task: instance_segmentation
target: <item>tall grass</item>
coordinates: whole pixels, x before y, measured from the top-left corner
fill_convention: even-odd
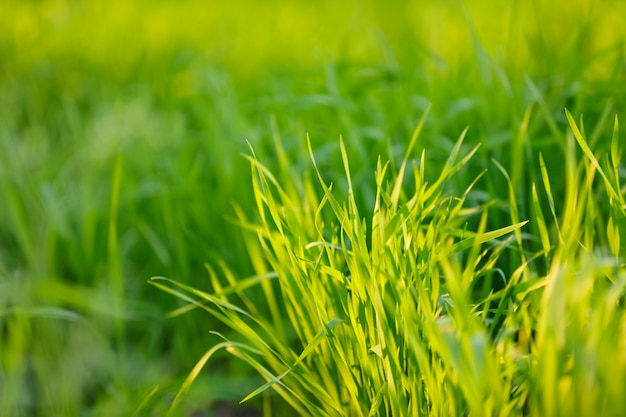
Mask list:
[[[200,291],[173,280],[154,278],[151,283],[205,310],[224,322],[235,333],[207,351],[179,392],[179,396],[187,390],[201,368],[218,349],[225,349],[254,368],[267,382],[241,400],[245,401],[272,389],[300,415],[621,415],[626,407],[623,396],[626,368],[623,300],[626,280],[623,248],[620,242],[626,232],[624,190],[620,182],[620,152],[616,119],[610,153],[597,156],[590,149],[581,126],[567,113],[571,129],[566,136],[564,202],[557,213],[547,167],[540,155],[541,183],[533,183],[533,217],[520,221],[514,191],[509,192],[509,223],[491,231],[486,228],[492,198],[480,205],[468,206],[468,198],[481,183],[483,175],[466,180],[466,190],[450,189],[446,184],[480,150],[476,147],[462,155],[463,133],[438,175],[430,175],[426,150],[415,160],[411,154],[423,125],[422,118],[398,170],[378,159],[372,221],[365,220],[356,201],[345,143],[340,142],[348,193],[341,199],[316,167],[315,178],[305,175],[281,182],[252,154],[251,163],[259,224],[242,223],[258,240],[248,240],[249,253],[262,257],[253,263],[264,268],[257,277],[221,285],[216,272],[210,269],[213,292]],[[501,256],[512,252],[513,264],[503,270]],[[263,295],[250,297],[250,286],[260,286]],[[506,170],[494,160],[495,166],[513,187]],[[540,251],[533,251],[533,239],[542,243]],[[539,233],[529,233],[528,225],[534,224]],[[549,209],[546,213],[541,200],[547,200]],[[278,147],[278,160],[286,157]]]
[[[420,180],[435,185],[460,132],[470,125],[458,154],[461,159],[480,144],[473,158],[446,179],[442,194],[429,197],[453,209],[464,198],[462,215],[444,229],[441,236],[461,230],[486,233],[528,220],[526,225],[503,236],[496,251],[498,274],[485,272],[469,296],[474,303],[503,288],[522,262],[530,265],[519,277],[547,276],[560,238],[553,219],[565,214],[565,184],[574,177],[562,168],[568,151],[565,138],[569,123],[562,109],[585,115],[588,132],[578,125],[611,185],[620,175],[598,156],[613,153],[610,142],[614,114],[624,107],[623,5],[619,2],[574,0],[566,10],[546,2],[496,4],[481,0],[465,2],[263,2],[250,6],[243,0],[228,2],[98,2],[5,0],[0,7],[0,406],[3,415],[126,415],[149,412],[158,415],[170,404],[188,370],[216,339],[207,329],[235,338],[229,327],[195,309],[172,320],[166,312],[183,313],[188,305],[144,283],[147,276],[160,275],[222,295],[254,315],[275,322],[276,337],[299,357],[318,323],[311,322],[306,334],[293,334],[275,271],[255,233],[240,234],[239,226],[257,231],[260,220],[247,158],[249,140],[266,177],[270,171],[293,203],[314,210],[325,201],[318,217],[325,222],[324,239],[341,248],[341,224],[312,166],[305,138],[308,132],[318,169],[347,213],[364,219],[351,233],[364,233],[366,247],[371,251],[375,218],[402,212]],[[221,349],[176,405],[181,414],[207,411],[218,400],[238,400],[262,381]],[[616,207],[598,203],[586,220],[588,247],[608,247],[613,256],[620,246],[615,231],[622,228]],[[402,186],[394,189],[414,125],[430,103],[430,111],[404,171]],[[416,178],[411,162],[417,148],[426,148],[423,178]],[[323,249],[343,267],[342,248],[333,253],[321,243],[302,250],[310,257]],[[334,142],[341,133],[350,164],[351,202],[341,149]],[[307,242],[321,242],[314,222],[306,221]],[[606,181],[596,168],[593,190],[602,190]],[[469,247],[457,254],[462,268],[471,260]],[[385,208],[384,190],[398,203],[394,210]],[[444,217],[428,218],[419,224],[441,223]],[[277,402],[266,390],[262,401]],[[492,318],[501,323],[507,309]],[[487,219],[470,210],[480,207]],[[383,156],[377,178],[377,156]],[[347,250],[358,242],[346,239]],[[207,279],[205,261],[212,272]]]

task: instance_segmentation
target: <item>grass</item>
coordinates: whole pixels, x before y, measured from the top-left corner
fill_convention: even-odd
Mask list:
[[[620,30],[626,13],[620,2],[577,0],[566,9],[547,2],[492,4],[486,1],[377,4],[373,2],[264,3],[253,8],[243,1],[207,5],[200,2],[86,2],[9,0],[0,16],[0,336],[0,408],[5,416],[151,415],[209,413],[220,400],[238,402],[252,392],[251,406],[266,415],[299,411],[304,414],[416,413],[533,414],[596,410],[617,414],[622,407],[621,332],[624,224],[622,141],[616,122],[623,119],[624,40]],[[178,299],[145,283],[150,276],[170,277],[149,282],[187,298]]]
[[[555,206],[548,171],[541,158],[542,184],[533,184],[533,218],[520,221],[515,198],[509,200],[510,223],[495,230],[486,229],[492,199],[479,206],[465,207],[474,188],[481,185],[481,174],[460,194],[446,192],[447,181],[467,164],[478,148],[461,157],[462,135],[439,174],[428,182],[426,151],[416,161],[409,157],[423,124],[416,130],[404,160],[393,175],[391,164],[378,161],[376,169],[376,195],[371,222],[363,218],[355,198],[345,144],[340,142],[348,190],[341,202],[316,168],[319,192],[309,176],[282,184],[254,156],[250,156],[260,225],[245,224],[259,239],[248,241],[249,253],[262,253],[263,274],[223,287],[212,270],[213,293],[202,292],[176,281],[155,278],[151,283],[214,315],[236,333],[241,342],[225,338],[206,353],[185,382],[179,394],[185,393],[201,368],[220,348],[255,368],[267,381],[242,400],[246,401],[272,388],[300,415],[591,415],[620,415],[624,408],[622,395],[625,365],[621,352],[624,340],[622,301],[626,284],[621,237],[625,232],[626,207],[619,175],[618,129],[616,120],[610,155],[595,157],[570,113],[566,113],[572,129],[567,135],[565,198],[563,212],[544,212],[540,198]],[[405,186],[405,169],[412,164],[412,187]],[[504,252],[518,260],[512,265],[501,266]],[[262,295],[249,296],[250,286],[261,286]],[[536,237],[525,230],[533,222],[540,231]],[[541,240],[541,250],[534,251],[534,240]],[[258,305],[257,299],[265,299],[267,305]],[[495,164],[508,179],[505,169]]]

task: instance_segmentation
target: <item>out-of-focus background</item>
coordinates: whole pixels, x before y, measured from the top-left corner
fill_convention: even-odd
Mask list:
[[[237,278],[255,273],[242,243],[242,230],[232,222],[238,210],[253,219],[250,166],[242,155],[252,151],[269,167],[275,166],[274,141],[279,137],[292,161],[294,173],[309,164],[305,141],[308,133],[321,168],[329,179],[342,172],[336,144],[342,134],[350,153],[356,183],[363,185],[362,201],[370,204],[376,157],[400,158],[419,118],[430,104],[423,142],[434,162],[443,158],[463,129],[469,125],[468,142],[482,144],[484,152],[472,168],[480,172],[493,156],[503,164],[516,158],[509,145],[528,107],[534,112],[527,133],[535,149],[551,156],[565,128],[564,107],[599,129],[591,139],[598,148],[612,125],[601,122],[610,114],[623,113],[626,95],[626,4],[621,1],[408,1],[142,1],[4,0],[0,5],[0,408],[2,416],[129,416],[148,398],[156,416],[170,403],[186,374],[207,349],[219,340],[209,330],[223,330],[216,320],[197,310],[169,320],[165,314],[183,304],[146,283],[151,276],[167,276],[210,291],[204,263],[228,265]],[[181,408],[182,415],[212,415],[216,404],[237,402],[262,382],[243,365],[220,355],[207,366]]]

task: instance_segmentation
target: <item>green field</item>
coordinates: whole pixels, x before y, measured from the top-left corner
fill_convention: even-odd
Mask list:
[[[134,1],[6,0],[0,3],[0,416],[420,416],[623,416],[626,412],[626,212],[626,165],[622,161],[626,100],[626,3],[618,0],[527,1],[447,0],[407,1]]]

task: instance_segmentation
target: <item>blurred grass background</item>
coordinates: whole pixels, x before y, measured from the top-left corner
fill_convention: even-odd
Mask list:
[[[623,114],[626,93],[625,4],[621,1],[573,0],[566,5],[547,1],[269,1],[122,1],[3,0],[0,7],[0,408],[6,416],[131,415],[143,396],[159,384],[160,392],[150,400],[166,406],[184,375],[216,338],[207,332],[220,326],[201,313],[192,313],[170,322],[164,317],[177,303],[145,283],[153,275],[167,276],[203,289],[209,284],[204,264],[226,262],[241,278],[253,273],[237,227],[225,219],[235,217],[233,204],[252,216],[252,196],[248,163],[240,156],[250,142],[266,165],[274,164],[273,138],[280,135],[296,173],[308,162],[304,144],[309,133],[321,168],[329,178],[342,171],[336,139],[342,134],[350,152],[355,183],[363,185],[358,197],[371,206],[373,169],[378,154],[400,159],[415,124],[429,104],[433,106],[422,137],[435,166],[444,160],[460,132],[469,125],[467,147],[482,143],[483,151],[470,168],[479,173],[493,157],[509,169],[521,199],[528,195],[531,175],[515,161],[520,150],[532,159],[541,151],[558,164],[566,124],[564,106],[575,115],[584,113],[594,149],[606,148],[614,114]],[[242,365],[224,360],[215,362],[188,401],[187,414],[207,409],[217,400],[239,400],[259,383]],[[511,146],[528,108],[531,113],[524,150]],[[504,194],[507,186],[494,169],[491,195]],[[559,185],[559,172],[550,176]]]

